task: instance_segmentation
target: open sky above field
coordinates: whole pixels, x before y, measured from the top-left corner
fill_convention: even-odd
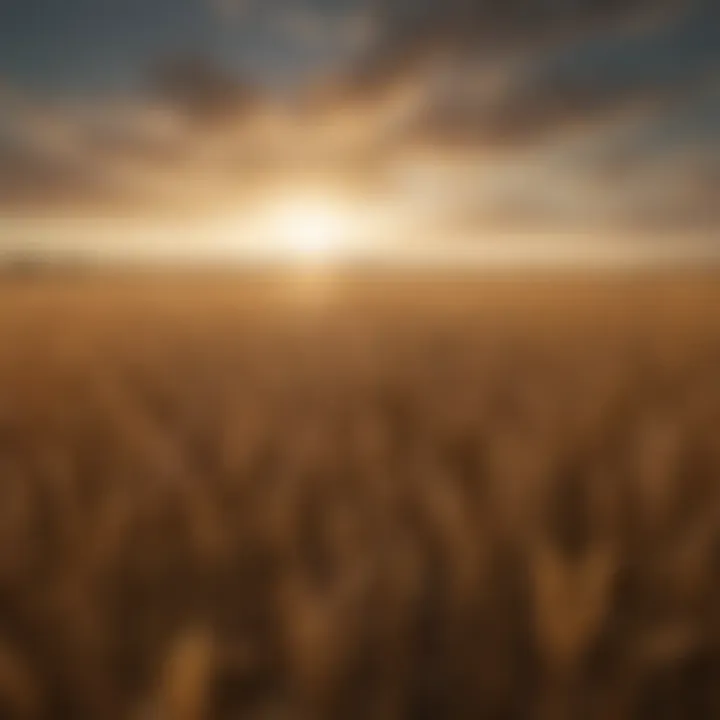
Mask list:
[[[528,261],[720,255],[720,2],[705,0],[0,0],[0,249],[9,254],[79,252],[101,257],[266,257],[346,255],[421,262]]]

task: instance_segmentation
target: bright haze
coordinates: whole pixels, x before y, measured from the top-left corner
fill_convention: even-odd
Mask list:
[[[710,261],[720,252],[720,2],[705,0],[0,0],[0,248],[6,256],[131,261],[379,260],[402,264],[521,264]]]

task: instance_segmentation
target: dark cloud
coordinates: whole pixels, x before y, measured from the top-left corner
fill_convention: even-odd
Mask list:
[[[380,31],[376,44],[356,69],[350,82],[361,92],[371,91],[382,85],[385,79],[409,72],[425,65],[430,58],[445,54],[467,54],[491,58],[511,54],[531,54],[555,45],[576,43],[595,33],[614,31],[683,14],[693,4],[679,0],[383,0],[375,5]]]
[[[593,82],[583,78],[561,81],[548,78],[538,78],[531,74],[492,98],[479,99],[472,102],[455,102],[450,98],[441,103],[428,105],[414,123],[410,133],[416,142],[446,147],[475,147],[504,152],[560,139],[568,139],[571,135],[591,132],[596,129],[604,130],[622,123],[652,122],[707,89],[709,78],[694,77],[683,83],[649,83],[615,79],[611,82]]]
[[[559,57],[568,57],[572,69],[574,49],[589,44],[592,37],[602,37],[601,47],[618,31],[654,27],[654,31],[681,26],[681,18],[712,13],[711,0],[510,0],[389,0],[376,3],[377,42],[356,66],[317,93],[316,100],[327,107],[369,106],[390,102],[409,86],[426,83],[427,89],[417,117],[408,127],[416,140],[461,146],[476,143],[508,148],[517,143],[523,146],[569,130],[582,130],[638,112],[660,111],[683,99],[690,89],[707,82],[707,78],[681,72],[687,49],[678,48],[680,72],[641,76],[609,74],[609,61],[594,71],[559,77],[543,71]],[[437,92],[437,76],[455,63],[455,75],[469,77],[482,65],[503,76],[506,85],[489,94],[478,93],[469,101],[454,97],[452,92]],[[715,71],[720,65],[720,55],[716,54]],[[478,86],[484,81],[478,69]]]
[[[148,85],[150,92],[157,98],[169,104],[185,115],[189,119],[196,122],[215,124],[230,121],[234,122],[256,110],[264,100],[264,95],[259,88],[228,71],[207,57],[195,54],[180,54],[160,61],[151,68]]]

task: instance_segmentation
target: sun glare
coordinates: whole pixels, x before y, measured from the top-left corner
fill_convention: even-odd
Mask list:
[[[211,223],[209,232],[219,247],[229,254],[236,254],[282,264],[293,263],[319,265],[354,261],[378,252],[393,225],[389,225],[382,210],[375,203],[329,190],[312,191],[293,190],[272,193],[252,209],[237,216],[220,217]]]
[[[315,257],[328,255],[340,248],[346,228],[340,212],[331,205],[309,200],[307,201],[296,201],[278,209],[277,226],[279,241],[283,243],[288,251],[296,255]]]
[[[299,259],[316,260],[327,260],[338,256],[348,249],[354,231],[352,217],[340,204],[329,199],[310,197],[299,197],[275,203],[268,211],[269,230],[273,242],[283,254]]]

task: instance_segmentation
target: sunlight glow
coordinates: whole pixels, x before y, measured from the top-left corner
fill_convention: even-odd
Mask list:
[[[329,193],[307,193],[297,192],[277,195],[259,208],[252,224],[255,229],[251,231],[260,245],[279,259],[318,263],[344,258],[358,247],[359,236],[363,231],[363,216],[353,205]]]
[[[214,247],[219,255],[263,262],[318,266],[350,263],[375,256],[383,247],[399,236],[397,222],[392,221],[386,208],[376,201],[332,188],[319,187],[307,188],[290,187],[273,191],[250,207],[245,207],[239,212],[220,215],[204,223],[205,248]]]
[[[337,205],[331,202],[315,198],[298,198],[278,205],[271,223],[272,233],[288,254],[299,258],[320,259],[335,255],[346,246],[353,231],[352,218]]]

